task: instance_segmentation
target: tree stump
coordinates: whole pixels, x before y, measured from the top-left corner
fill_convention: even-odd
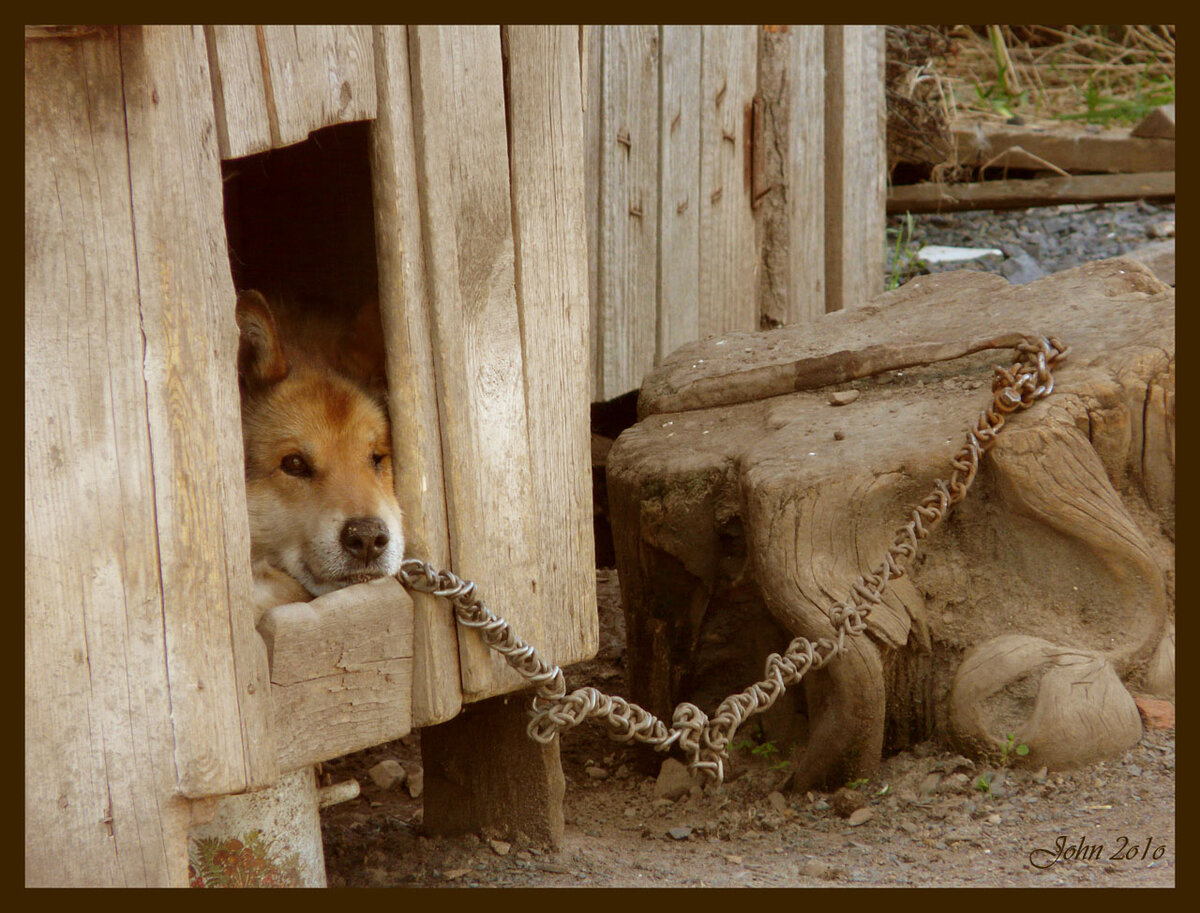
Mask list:
[[[1149,690],[1173,689],[1174,463],[1174,292],[1138,262],[1120,259],[1094,263],[1018,287],[989,274],[967,271],[920,278],[857,309],[830,314],[814,324],[706,339],[684,346],[647,377],[639,398],[639,423],[622,434],[607,457],[610,506],[628,633],[628,664],[632,698],[667,719],[678,700],[692,700],[710,713],[722,697],[762,678],[767,651],[782,651],[792,636],[832,637],[827,608],[847,596],[857,575],[876,566],[912,508],[950,471],[949,462],[990,400],[993,365],[1011,365],[1015,343],[1054,334],[1071,346],[1051,396],[1008,420],[968,496],[921,546],[921,553],[869,617],[867,636],[847,639],[847,651],[805,680],[773,715],[762,737],[794,745],[791,786],[802,789],[873,775],[883,751],[932,737],[985,751],[978,734],[956,731],[948,708],[954,679],[965,652],[997,636],[1019,634],[1107,663],[1122,679]],[[1046,717],[1047,708],[1011,681],[995,687],[1015,702],[1008,715],[966,714],[997,726]],[[1121,750],[1122,736],[1053,753],[1058,766]],[[1109,721],[1103,708],[1091,707],[1101,730]],[[1007,733],[991,733],[994,748]]]

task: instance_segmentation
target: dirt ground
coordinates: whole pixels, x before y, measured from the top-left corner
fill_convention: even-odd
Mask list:
[[[1081,770],[1051,773],[976,763],[926,743],[886,759],[878,779],[832,793],[782,793],[777,790],[787,768],[755,739],[753,720],[742,728],[726,782],[673,799],[656,797],[656,778],[663,756],[610,740],[599,724],[588,722],[562,736],[561,751],[566,784],[564,844],[560,850],[503,842],[487,834],[427,838],[422,832],[422,804],[402,781],[383,790],[368,773],[379,762],[394,758],[412,779],[420,766],[419,734],[326,764],[323,775],[334,783],[354,776],[362,786],[361,796],[321,812],[329,886],[516,887],[1088,886],[1093,887],[1175,886],[1175,731],[1146,728],[1143,740],[1122,757]],[[613,693],[624,693],[623,624],[615,570],[598,570],[601,650],[596,660],[567,669],[569,687],[591,684]],[[981,788],[980,777],[991,780],[990,791]]]

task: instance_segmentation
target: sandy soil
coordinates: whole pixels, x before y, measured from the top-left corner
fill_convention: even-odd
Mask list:
[[[1175,882],[1175,730],[1146,729],[1142,742],[1122,757],[1082,770],[1050,773],[972,762],[927,742],[887,759],[876,781],[851,785],[835,793],[781,793],[777,789],[787,770],[769,747],[755,743],[753,721],[743,727],[726,783],[671,800],[655,796],[661,754],[611,741],[598,724],[587,723],[562,737],[561,752],[566,781],[564,846],[559,850],[502,842],[485,833],[438,839],[422,836],[422,805],[403,782],[382,790],[368,775],[373,765],[393,757],[412,775],[420,766],[419,734],[324,765],[324,777],[335,782],[354,776],[362,786],[361,797],[322,811],[327,872],[331,886],[515,887],[554,886],[798,887],[803,886],[1173,886]],[[598,571],[602,641],[598,659],[568,669],[569,686],[591,685],[624,694],[623,631],[615,570]],[[979,784],[990,775],[990,792]]]

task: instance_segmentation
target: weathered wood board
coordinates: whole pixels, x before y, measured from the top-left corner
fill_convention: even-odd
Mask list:
[[[1129,129],[1109,129],[1097,132],[1078,125],[1062,124],[1013,126],[1001,122],[956,122],[953,129],[957,164],[976,167],[986,166],[993,176],[1006,167],[1049,171],[1051,166],[1073,173],[1131,173],[1173,171],[1175,167],[1174,139],[1142,138]]]
[[[827,26],[825,36],[825,113],[826,312],[862,305],[883,290],[884,216],[886,193],[886,108],[883,73],[885,50],[884,29],[877,26]]]
[[[374,30],[376,81],[379,94],[378,116],[372,128],[371,140],[381,316],[386,340],[389,399],[398,500],[405,515],[406,556],[422,558],[439,568],[450,567],[450,556],[431,325],[428,311],[409,68],[407,28],[381,25]],[[429,594],[414,593],[413,724],[419,727],[451,719],[462,704],[456,626],[444,602]]]
[[[337,123],[371,119],[377,113],[371,28],[367,26],[291,25],[213,26],[207,28],[222,158],[237,157],[305,140],[312,131]]]
[[[248,518],[246,513],[240,424],[232,420],[214,425],[213,416],[237,416],[239,410],[235,371],[238,334],[230,303],[234,299],[222,216],[221,180],[203,34],[200,28],[151,27],[121,31],[123,85],[129,134],[129,169],[137,261],[139,315],[145,340],[143,364],[154,474],[155,504],[179,790],[188,797],[224,794],[272,782],[278,771],[270,729],[265,652],[252,624]]]
[[[887,212],[942,212],[984,209],[1023,208],[1033,206],[1051,206],[1071,203],[1114,202],[1141,199],[1156,200],[1173,199],[1175,195],[1175,171],[1137,174],[1089,175],[1021,180],[989,181],[967,184],[919,184],[893,188],[887,199]]]
[[[394,577],[331,592],[311,602],[282,605],[268,610],[257,627],[266,645],[270,661],[274,728],[281,770],[290,771],[399,738],[412,730],[412,684],[413,634],[412,600]]]
[[[593,657],[599,645],[592,512],[589,415],[584,406],[588,399],[588,325],[584,185],[581,161],[583,137],[577,30],[571,27],[513,26],[503,30],[508,66],[508,108],[517,296],[519,304],[532,488],[543,506],[534,523],[542,613],[536,628],[520,634],[553,661],[563,664]]]

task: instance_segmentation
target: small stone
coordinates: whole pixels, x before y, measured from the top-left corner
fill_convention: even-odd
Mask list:
[[[658,777],[656,781],[654,795],[659,798],[677,799],[690,793],[693,782],[693,776],[686,766],[675,758],[667,758],[662,763]]]
[[[382,789],[386,790],[405,781],[407,775],[405,769],[397,760],[390,758],[380,762],[371,768],[368,773],[374,783]]]
[[[924,777],[917,790],[921,796],[932,796],[936,791],[941,779],[941,775],[936,772],[931,772]]]
[[[1159,239],[1175,238],[1175,223],[1173,220],[1147,225],[1145,231],[1148,237]]]
[[[994,813],[989,815],[984,819],[986,823],[994,825],[1000,824],[1002,820],[1001,815]]]
[[[735,865],[741,865],[743,860],[743,856],[735,854],[724,855],[724,859],[729,863]]]
[[[841,441],[845,439],[845,433],[841,431],[834,431],[833,434],[833,438],[838,441]]]
[[[788,815],[791,811],[785,798],[779,791],[772,791],[767,798],[769,803],[773,810],[782,815]]]
[[[624,811],[624,816],[628,818],[635,818],[638,814],[638,810],[633,806],[628,806]]]
[[[843,787],[836,792],[832,798],[832,807],[836,814],[843,818],[847,818],[866,805],[867,801],[861,792]]]
[[[848,821],[849,826],[856,827],[864,823],[873,817],[873,810],[868,807],[863,807],[855,811],[849,816]]]
[[[471,870],[463,868],[456,868],[454,869],[445,870],[442,874],[442,879],[446,881],[456,880],[468,874]]]
[[[829,399],[829,403],[834,406],[843,406],[855,402],[860,396],[862,392],[856,389],[837,391],[830,394]]]
[[[1046,782],[1048,774],[1048,768],[1043,765],[1033,776],[1033,781],[1038,784],[1043,784]]]
[[[531,853],[527,851],[522,850],[514,854],[516,859],[527,862],[531,861],[533,857]]]
[[[798,868],[798,874],[805,877],[818,878],[828,880],[835,877],[835,871],[829,864],[816,859],[810,859],[800,864]]]
[[[1171,701],[1139,696],[1135,696],[1135,702],[1141,715],[1143,722],[1147,728],[1168,730],[1175,728],[1175,707]]]
[[[595,780],[604,780],[608,778],[609,773],[605,768],[597,766],[588,766],[586,769],[587,776]]]
[[[491,848],[498,856],[507,856],[511,849],[511,844],[501,840],[493,839],[488,842]]]
[[[423,784],[424,778],[422,766],[414,766],[408,773],[406,784],[406,788],[411,798],[420,798],[423,792]]]
[[[669,836],[676,840],[686,840],[693,832],[693,828],[689,826],[680,826],[669,829],[668,834]]]

